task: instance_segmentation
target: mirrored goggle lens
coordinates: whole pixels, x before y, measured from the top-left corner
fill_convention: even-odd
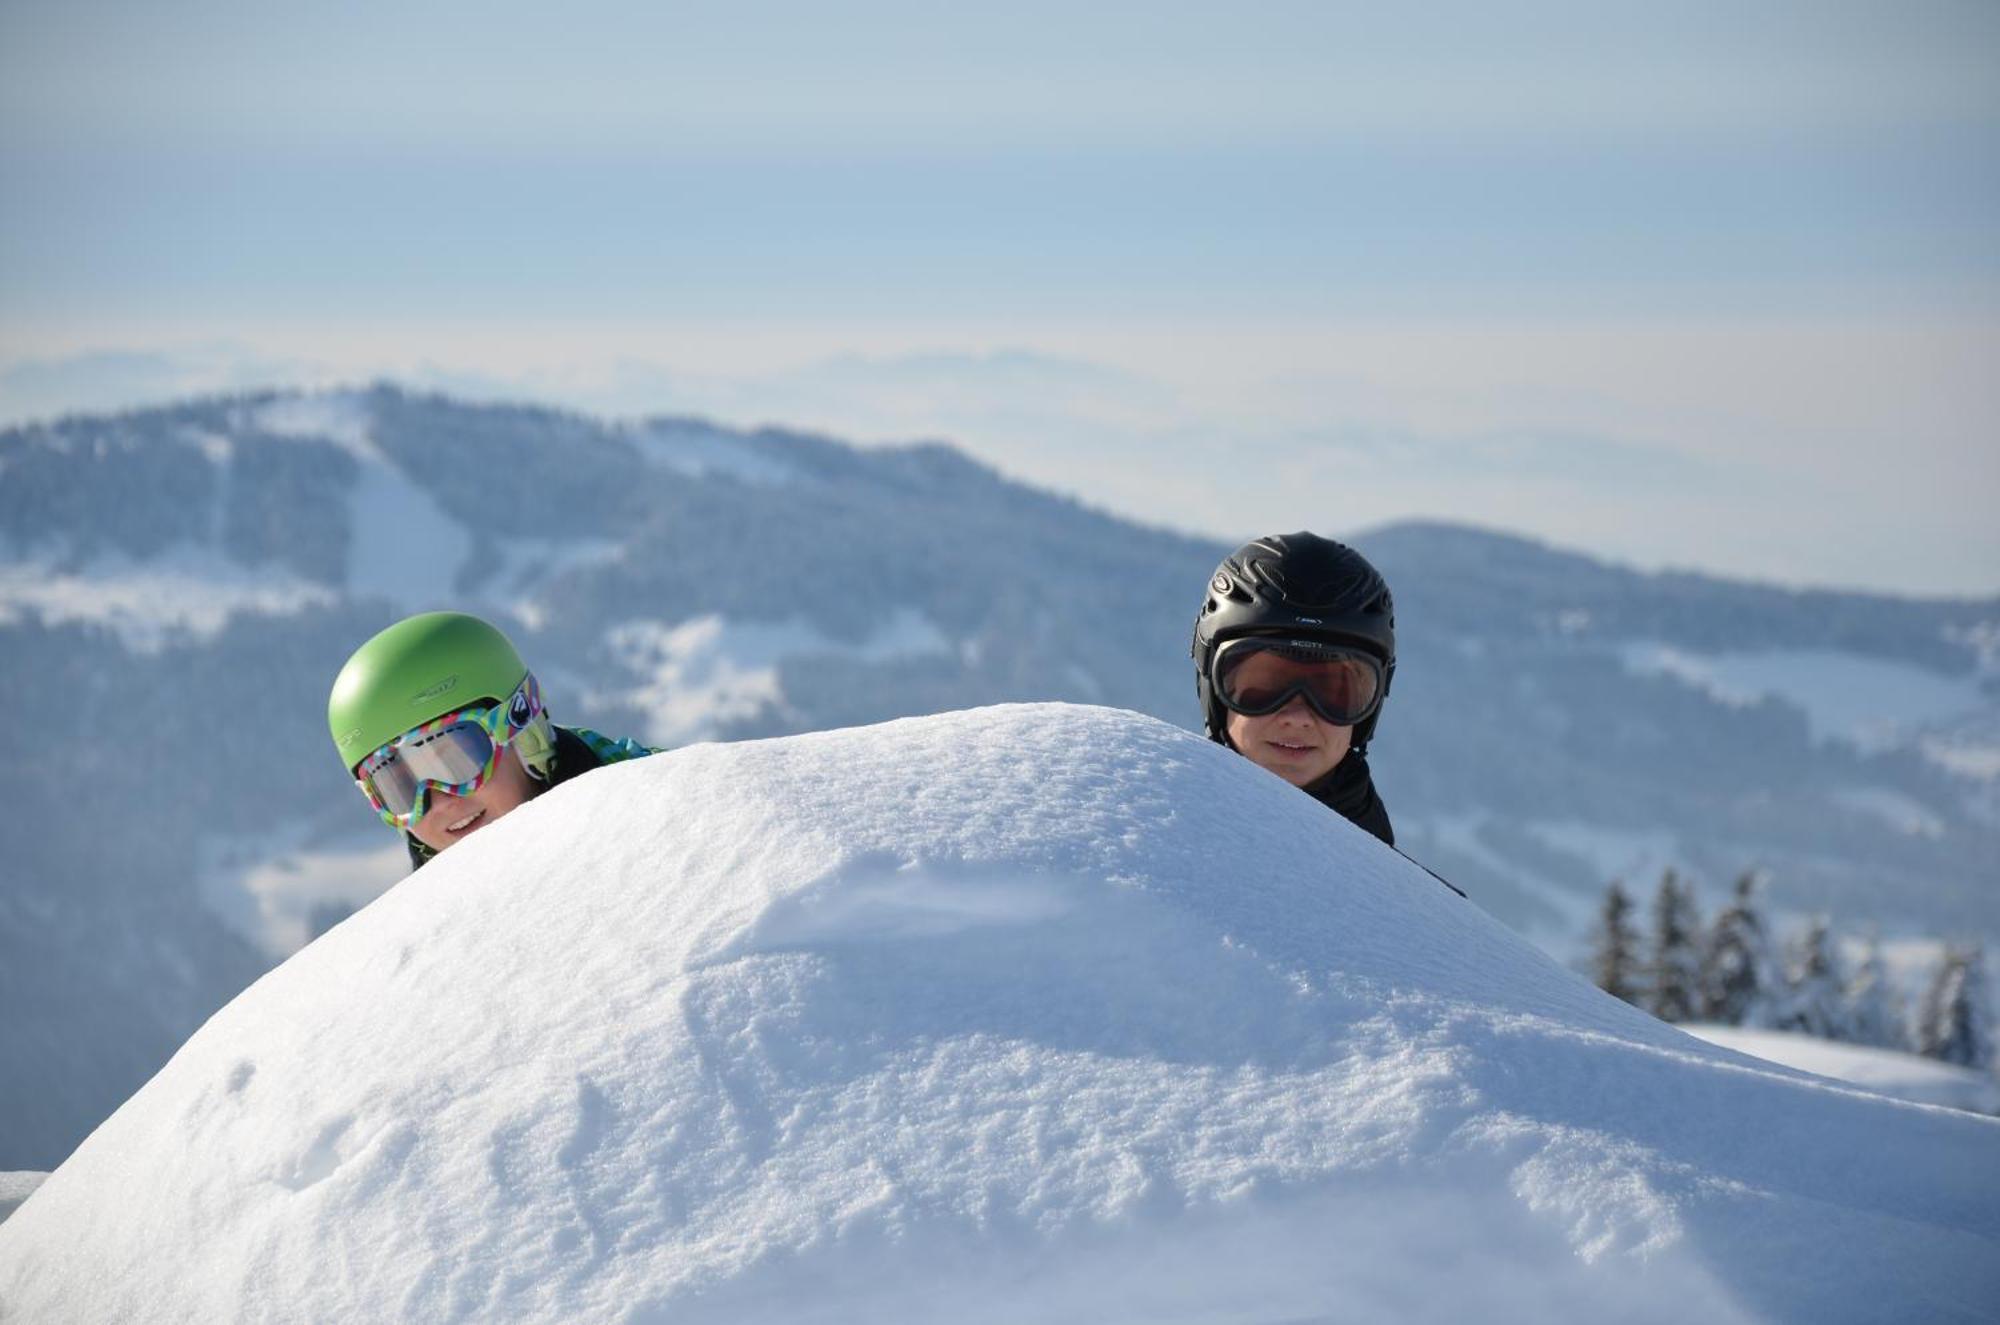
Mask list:
[[[1337,725],[1354,725],[1372,712],[1381,695],[1382,671],[1374,657],[1349,649],[1303,641],[1235,640],[1223,645],[1215,657],[1213,685],[1224,706],[1250,717],[1276,712],[1301,693],[1322,718]]]
[[[488,732],[477,714],[468,714],[438,731],[406,737],[362,766],[358,774],[386,812],[399,816],[409,814],[415,805],[420,788],[427,783],[449,788],[470,784],[482,775],[495,748]]]

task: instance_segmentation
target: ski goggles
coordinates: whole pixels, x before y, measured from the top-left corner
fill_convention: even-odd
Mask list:
[[[1322,718],[1335,726],[1354,726],[1368,717],[1377,708],[1385,687],[1384,667],[1374,655],[1356,648],[1315,640],[1257,636],[1232,639],[1217,645],[1210,663],[1210,682],[1215,695],[1226,708],[1246,716],[1265,716],[1281,710],[1299,696]]]
[[[477,791],[495,773],[502,752],[542,711],[538,684],[531,672],[506,703],[466,708],[440,716],[384,744],[355,767],[356,783],[383,821],[391,827],[407,830],[424,816],[433,792],[442,791],[460,797]]]

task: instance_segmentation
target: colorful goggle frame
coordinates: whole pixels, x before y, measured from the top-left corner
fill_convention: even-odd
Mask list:
[[[384,744],[355,767],[356,784],[386,825],[406,831],[424,816],[435,790],[462,797],[478,790],[496,771],[502,752],[543,712],[538,683],[531,672],[506,703],[474,706],[441,715]]]

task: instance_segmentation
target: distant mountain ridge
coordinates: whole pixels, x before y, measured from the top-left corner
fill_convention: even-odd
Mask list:
[[[1629,635],[1666,631],[1684,645],[1743,651],[1761,648],[1832,648],[1969,675],[2000,676],[2000,640],[1952,635],[1951,624],[1992,623],[2000,610],[2000,598],[1943,597],[1923,599],[1847,590],[1783,588],[1680,570],[1644,572],[1607,563],[1514,534],[1434,521],[1407,521],[1356,536],[1376,556],[1397,561],[1419,586],[1431,588],[1472,577],[1483,595],[1504,588],[1509,606],[1492,619],[1525,609],[1527,621],[1542,613],[1584,610],[1597,629]],[[1456,621],[1475,608],[1474,594],[1453,597]]]
[[[502,620],[534,662],[557,717],[666,744],[781,734],[1009,700],[1059,699],[1112,704],[1197,726],[1186,642],[1200,588],[1226,546],[1130,522],[1016,482],[940,443],[869,450],[786,430],[739,431],[684,417],[615,424],[536,406],[473,405],[384,386],[218,398],[0,431],[0,648],[16,705],[1,782],[7,873],[0,885],[0,1169],[51,1165],[210,1012],[312,928],[394,878],[393,844],[342,777],[319,719],[331,674],[358,641],[408,611],[458,605]],[[1466,887],[1481,904],[1561,953],[1607,880],[1674,864],[1716,888],[1749,864],[1771,869],[1773,902],[1910,933],[2000,934],[2000,599],[1929,602],[1640,573],[1493,531],[1410,523],[1355,535],[1397,592],[1400,666],[1372,757],[1404,848]]]

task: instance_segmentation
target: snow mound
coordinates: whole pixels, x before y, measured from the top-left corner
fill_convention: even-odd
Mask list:
[[[1012,706],[734,746],[699,746],[591,773],[472,837],[267,976],[217,1015],[0,1228],[0,1318],[31,1320],[1011,1321],[1973,1320],[2000,1302],[2000,1122],[1886,1099],[1707,1046],[1595,991],[1388,849],[1246,761],[1168,725],[1112,709]]]

